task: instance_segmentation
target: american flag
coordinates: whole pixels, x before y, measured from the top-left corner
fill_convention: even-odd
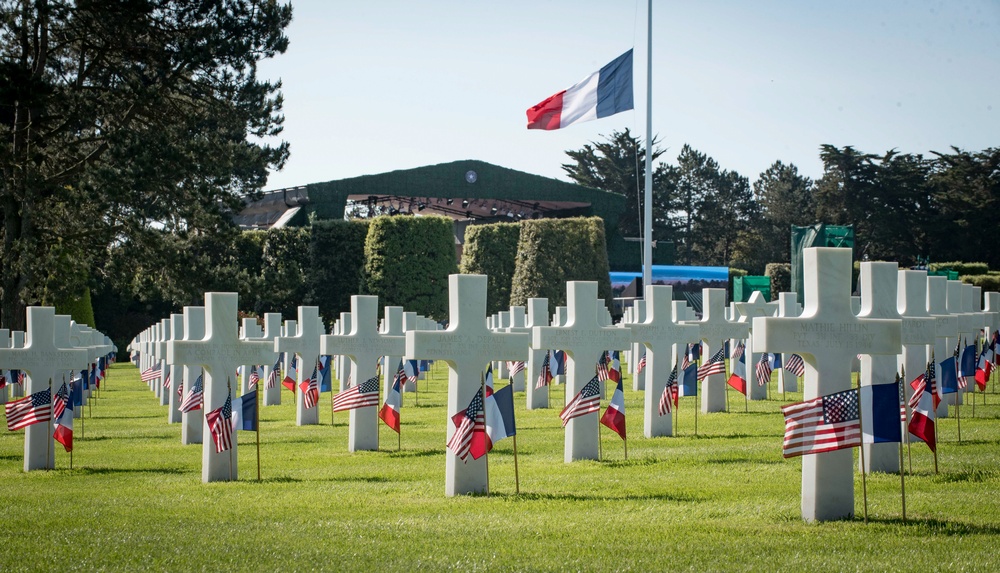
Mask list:
[[[407,383],[416,383],[419,378],[419,364],[417,360],[406,360],[404,364],[404,368],[407,378]]]
[[[170,385],[171,377],[169,373],[164,377],[163,386],[164,389],[169,389]]]
[[[509,377],[512,378],[521,372],[525,369],[525,361],[507,361],[507,365],[509,372]]]
[[[53,403],[53,418],[57,419],[61,417],[67,406],[69,399],[67,384],[63,382],[56,394]]]
[[[611,363],[608,370],[610,379],[616,383],[622,380],[620,357],[619,351],[613,351],[611,354]]]
[[[179,407],[179,411],[183,413],[198,410],[202,408],[203,396],[203,375],[199,375]]]
[[[211,411],[206,414],[206,420],[215,444],[216,452],[219,453],[226,451],[232,448],[232,403],[231,396],[227,394],[227,399],[222,407]]]
[[[318,373],[315,365],[314,369],[310,377],[300,383],[299,387],[303,394],[303,406],[308,409],[316,407],[319,399],[319,390]]]
[[[743,354],[745,350],[745,343],[741,340],[737,345],[732,354],[731,360],[739,360]]]
[[[718,374],[725,374],[725,350],[723,346],[706,362],[698,369],[697,376],[697,380],[701,381],[711,375]]]
[[[861,439],[858,390],[852,389],[781,407],[785,421],[785,433],[783,445],[783,456],[787,458],[807,454],[813,454],[860,446]]]
[[[0,370],[0,389],[1,389],[7,386],[8,380],[8,372],[3,370]]]
[[[757,363],[755,369],[757,382],[759,386],[763,386],[770,382],[772,370],[769,353],[762,353],[760,359]]]
[[[905,393],[903,383],[904,381],[902,376],[898,373],[896,375],[896,383],[898,388],[900,411],[900,420],[903,425],[904,423],[904,429],[907,420],[906,409],[907,403],[905,397]]]
[[[467,408],[453,416],[452,420],[456,427],[454,433],[447,443],[447,447],[460,459],[465,462],[470,454],[471,446],[478,432],[481,438],[484,437],[486,432],[484,408],[482,390],[478,390]]]
[[[266,389],[270,389],[275,387],[277,383],[280,376],[281,364],[281,358],[279,357],[276,361],[268,375],[266,385]]]
[[[379,377],[375,376],[370,378],[358,385],[352,386],[336,394],[333,399],[333,411],[337,412],[366,407],[378,406],[379,398]]]
[[[148,368],[140,374],[140,377],[143,382],[150,382],[160,377],[160,370],[161,366],[158,362],[158,365]]]
[[[15,370],[16,374],[14,378],[15,383],[22,386],[25,384],[26,375],[24,370]]]
[[[535,389],[540,389],[551,384],[553,377],[550,367],[550,354],[546,352],[543,359],[538,377],[536,382]]]
[[[685,371],[691,365],[690,355],[688,352],[684,352],[683,361],[680,368],[681,371]],[[689,344],[688,350],[690,350],[690,346]]]
[[[660,416],[671,413],[673,408],[677,405],[678,397],[677,372],[677,364],[675,363],[674,367],[669,376],[659,401],[658,410]]]
[[[596,373],[600,381],[606,381],[610,379],[609,364],[608,355],[607,351],[603,351],[597,363]]]
[[[641,373],[646,366],[647,361],[646,356],[646,352],[643,348],[643,352],[638,362],[636,369],[636,373]]]
[[[974,377],[974,366],[972,374],[963,370],[964,356],[963,359],[959,359],[960,348],[962,341],[959,341],[959,346],[956,347],[955,354],[955,361],[957,372],[956,371],[958,386],[959,389],[965,390],[968,385],[968,379]],[[961,353],[964,354],[969,351],[967,349]],[[973,357],[976,351],[973,348]]]
[[[5,405],[5,412],[7,420],[8,431],[15,431],[34,424],[51,420],[52,416],[52,395],[50,389],[45,389]]]
[[[184,392],[184,386],[183,381],[182,381],[178,383],[177,388],[177,393],[178,399],[183,400]]]
[[[784,366],[785,370],[797,377],[801,377],[804,376],[805,367],[803,358],[798,354],[791,354]]]
[[[919,403],[921,397],[924,392],[928,391],[928,385],[933,399],[933,405],[936,410],[940,402],[940,397],[937,390],[935,372],[936,366],[932,359],[928,364],[926,370],[913,380],[910,384],[914,391],[909,402],[910,409],[915,409]]]
[[[565,407],[560,414],[564,426],[572,419],[578,417],[594,412],[598,412],[600,407],[601,394],[600,390],[599,379],[595,375]]]
[[[257,387],[260,379],[257,369],[257,365],[252,365],[248,381],[248,388],[252,389]]]

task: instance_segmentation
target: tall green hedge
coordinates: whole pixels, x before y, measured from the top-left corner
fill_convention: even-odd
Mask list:
[[[777,300],[779,293],[791,291],[791,263],[770,263],[766,265],[764,274],[771,279],[771,286],[772,300]]]
[[[930,271],[952,270],[957,272],[961,275],[985,275],[989,273],[989,267],[987,263],[981,262],[940,262],[936,263],[930,263],[928,267]]]
[[[307,228],[287,228],[267,231],[264,235],[262,265],[260,270],[261,284],[252,313],[259,315],[263,312],[279,312],[287,319],[297,317],[297,307],[305,303],[309,290],[308,274],[315,272],[310,257],[310,232]]]
[[[460,270],[464,274],[482,274],[488,276],[487,314],[493,314],[509,308],[512,281],[514,274],[521,225],[514,223],[500,223],[496,224],[468,226],[465,233],[465,241]]]
[[[451,219],[439,216],[412,217],[406,216],[381,216],[370,221],[365,244],[365,264],[362,283],[363,292],[379,296],[380,309],[386,305],[402,306],[408,310],[439,320],[448,316],[448,276],[457,272],[454,232]]]
[[[604,299],[610,308],[612,296],[603,219],[597,217],[588,218],[542,219],[522,222],[510,301],[511,305],[525,305],[528,299],[534,297],[547,298],[552,306],[566,305],[566,282],[574,280],[598,281],[598,297]]]
[[[71,297],[64,300],[58,301],[54,305],[56,314],[67,315],[71,316],[76,323],[95,327],[95,321],[94,310],[92,304],[90,287],[84,287],[82,294],[77,297]]]
[[[960,280],[965,283],[981,287],[983,292],[1000,292],[1000,275],[990,274],[984,274],[980,275],[969,275],[961,276]]]
[[[368,222],[363,220],[341,221],[316,221],[312,223],[309,247],[311,266],[306,279],[309,286],[308,304],[319,306],[320,313],[326,323],[330,324],[338,318],[340,313],[350,311],[350,297],[360,292],[365,256],[364,248],[368,229]]]

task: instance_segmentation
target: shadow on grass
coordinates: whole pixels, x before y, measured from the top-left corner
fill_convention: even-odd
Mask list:
[[[634,458],[626,460],[604,460],[600,461],[601,465],[610,468],[633,467],[641,467],[654,465],[664,461],[658,458],[646,456],[648,457]]]
[[[950,521],[930,518],[918,519],[909,518],[904,522],[901,517],[889,518],[873,518],[869,516],[869,522],[890,525],[897,525],[907,527],[926,528],[928,532],[937,535],[961,536],[974,535],[1000,535],[1000,525],[981,525],[956,521]],[[860,516],[854,519],[860,521]]]
[[[705,501],[706,498],[683,493],[660,493],[638,494],[607,495],[596,493],[592,495],[572,493],[495,493],[490,496],[512,501],[664,501],[693,503]],[[471,494],[471,495],[485,497],[487,494]]]
[[[934,481],[940,483],[972,482],[977,483],[984,482],[990,479],[996,478],[1000,474],[1000,470],[975,469],[973,470],[966,470],[955,472],[950,472],[939,474],[934,477]]]
[[[343,476],[339,477],[330,478],[325,481],[340,482],[378,483],[390,483],[400,481],[399,479],[382,476]]]
[[[0,461],[19,461],[23,460],[23,454],[14,454],[10,455],[0,455]]]
[[[400,451],[390,451],[388,455],[391,458],[402,458],[423,457],[427,457],[439,455],[444,455],[444,451],[439,449],[431,449],[409,450],[404,449]]]
[[[264,485],[265,484],[275,484],[296,483],[300,483],[304,480],[287,476],[276,476],[278,477],[264,478],[259,481],[255,479],[240,480],[247,483]]]
[[[72,470],[65,470],[75,474],[98,475],[127,474],[161,474],[180,475],[188,473],[197,473],[197,470],[189,470],[173,467],[149,468],[118,468],[96,467],[78,467]]]
[[[747,457],[731,457],[729,458],[709,458],[705,460],[706,463],[713,464],[743,464],[747,463],[760,464],[776,465],[784,463],[783,460],[764,459]]]

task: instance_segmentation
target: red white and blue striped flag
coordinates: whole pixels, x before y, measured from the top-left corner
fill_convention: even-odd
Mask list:
[[[787,458],[808,454],[813,454],[860,446],[861,438],[859,394],[856,388],[781,407],[785,420],[785,433],[783,445],[783,456]]]
[[[564,427],[571,419],[578,417],[594,412],[598,412],[600,405],[601,395],[598,376],[596,376],[590,380],[564,408],[560,414]]]
[[[452,419],[456,428],[454,433],[447,443],[447,447],[460,459],[465,463],[470,454],[474,440],[486,440],[485,414],[482,389],[478,390],[467,408],[455,414]]]
[[[574,85],[551,96],[527,110],[528,129],[556,130],[577,123],[605,117],[624,111],[633,109],[633,82],[632,78],[633,58],[633,49],[625,53]]]
[[[678,370],[676,362],[671,372],[660,398],[658,406],[658,412],[660,416],[670,413],[677,404],[678,400],[678,386],[677,382]]]
[[[203,376],[199,375],[188,392],[185,398],[178,408],[180,412],[185,413],[201,409],[203,401]]]
[[[227,394],[227,398],[223,406],[206,414],[206,421],[211,433],[216,449],[216,453],[220,453],[228,450],[232,448],[232,403],[231,396]]]
[[[308,409],[316,407],[319,399],[319,389],[318,372],[315,365],[312,373],[308,379],[302,381],[299,386],[300,389],[303,394],[303,406]]]
[[[725,349],[723,345],[711,358],[700,366],[697,373],[697,380],[701,381],[711,375],[720,374],[725,374],[726,369],[725,362]]]
[[[37,423],[49,421],[52,417],[52,392],[48,388],[15,401],[5,404],[5,412],[8,430],[15,431]]]
[[[336,394],[333,399],[333,411],[337,412],[366,407],[378,406],[379,398],[379,377],[375,376],[366,380],[362,383],[358,385],[352,386]]]
[[[790,373],[796,377],[800,377],[804,376],[804,370],[805,370],[803,358],[798,354],[791,354],[784,366],[785,371]]]

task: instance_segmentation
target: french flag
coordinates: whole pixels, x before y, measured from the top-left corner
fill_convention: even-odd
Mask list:
[[[573,86],[553,95],[527,110],[528,129],[554,130],[566,127],[573,124],[605,117],[624,111],[633,109],[633,51],[630,50]]]

